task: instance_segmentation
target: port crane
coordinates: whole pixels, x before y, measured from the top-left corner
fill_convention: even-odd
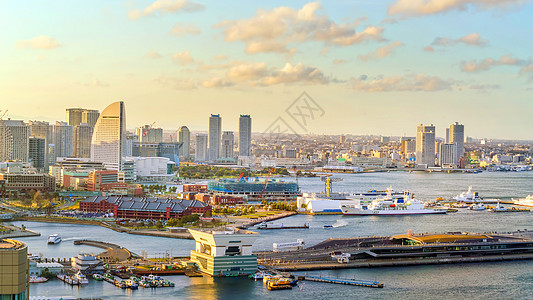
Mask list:
[[[144,136],[146,136],[153,127],[154,126],[156,122],[153,122],[147,129],[143,129],[142,134]]]
[[[331,178],[332,174],[321,175],[321,181],[325,182],[325,191],[326,197],[329,197],[332,191],[333,182],[338,182],[343,180],[343,178],[336,177],[332,177]]]

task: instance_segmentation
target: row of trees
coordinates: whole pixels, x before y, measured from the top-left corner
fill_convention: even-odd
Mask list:
[[[177,187],[175,186],[167,187],[166,185],[162,184],[153,184],[151,185],[142,185],[140,186],[144,189],[142,190],[147,190],[151,193],[157,192],[160,193],[168,192],[173,193],[177,192]]]
[[[213,209],[213,213],[215,214],[224,215],[234,215],[238,216],[247,214],[251,214],[256,212],[255,208],[252,206],[248,206],[246,207],[236,208],[232,208],[222,207],[218,208],[218,207]]]
[[[286,168],[265,168],[261,170],[257,171],[234,169],[213,166],[203,165],[194,165],[192,166],[183,166],[179,168],[179,173],[181,177],[188,179],[207,179],[211,178],[232,177],[238,177],[242,174],[243,177],[250,177],[265,176],[271,173],[273,175],[290,175]]]

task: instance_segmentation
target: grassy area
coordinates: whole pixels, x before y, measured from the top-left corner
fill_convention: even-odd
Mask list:
[[[274,212],[270,211],[268,212],[257,212],[252,214],[248,214],[239,216],[241,218],[257,219],[269,216],[271,216],[284,213],[284,211],[278,211]]]

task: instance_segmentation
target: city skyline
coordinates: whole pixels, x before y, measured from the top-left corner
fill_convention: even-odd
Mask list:
[[[97,2],[53,5],[32,1],[33,10],[27,10],[27,3],[9,2],[5,10],[12,12],[2,20],[5,29],[16,23],[17,30],[8,30],[0,43],[2,107],[11,119],[54,121],[63,120],[66,107],[85,107],[101,111],[109,102],[126,101],[129,116],[138,124],[128,124],[128,129],[157,121],[157,126],[174,130],[185,124],[192,131],[205,130],[205,116],[211,113],[220,114],[226,121],[224,130],[238,131],[238,114],[253,115],[255,132],[265,131],[304,90],[322,107],[325,114],[297,133],[413,136],[417,123],[434,123],[439,137],[451,122],[458,121],[467,127],[469,137],[485,138],[533,139],[530,129],[533,123],[529,116],[533,106],[529,99],[533,90],[533,64],[530,56],[532,27],[529,18],[533,11],[531,1],[512,0],[500,1],[417,1],[395,0],[378,2],[296,1],[287,4],[281,1],[241,3],[232,11],[217,1],[148,0],[119,3]],[[499,122],[488,122],[498,117]]]

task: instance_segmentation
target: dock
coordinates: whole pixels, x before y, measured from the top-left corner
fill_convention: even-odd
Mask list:
[[[376,288],[383,288],[384,286],[383,284],[377,281],[360,280],[354,279],[337,278],[333,278],[318,276],[313,276],[307,275],[305,276],[298,277],[299,280],[303,280],[310,281],[327,283],[338,284],[358,286]]]
[[[73,245],[86,245],[101,248],[107,250],[104,252],[97,255],[102,258],[109,258],[113,260],[118,259],[119,261],[123,261],[132,258],[138,257],[127,249],[123,247],[119,246],[115,244],[105,242],[90,240],[75,240]]]
[[[268,224],[267,225],[262,227],[258,226],[257,227],[256,229],[261,230],[271,230],[290,229],[309,229],[309,224],[305,224],[301,226],[285,226],[282,224],[279,226],[269,227]]]

